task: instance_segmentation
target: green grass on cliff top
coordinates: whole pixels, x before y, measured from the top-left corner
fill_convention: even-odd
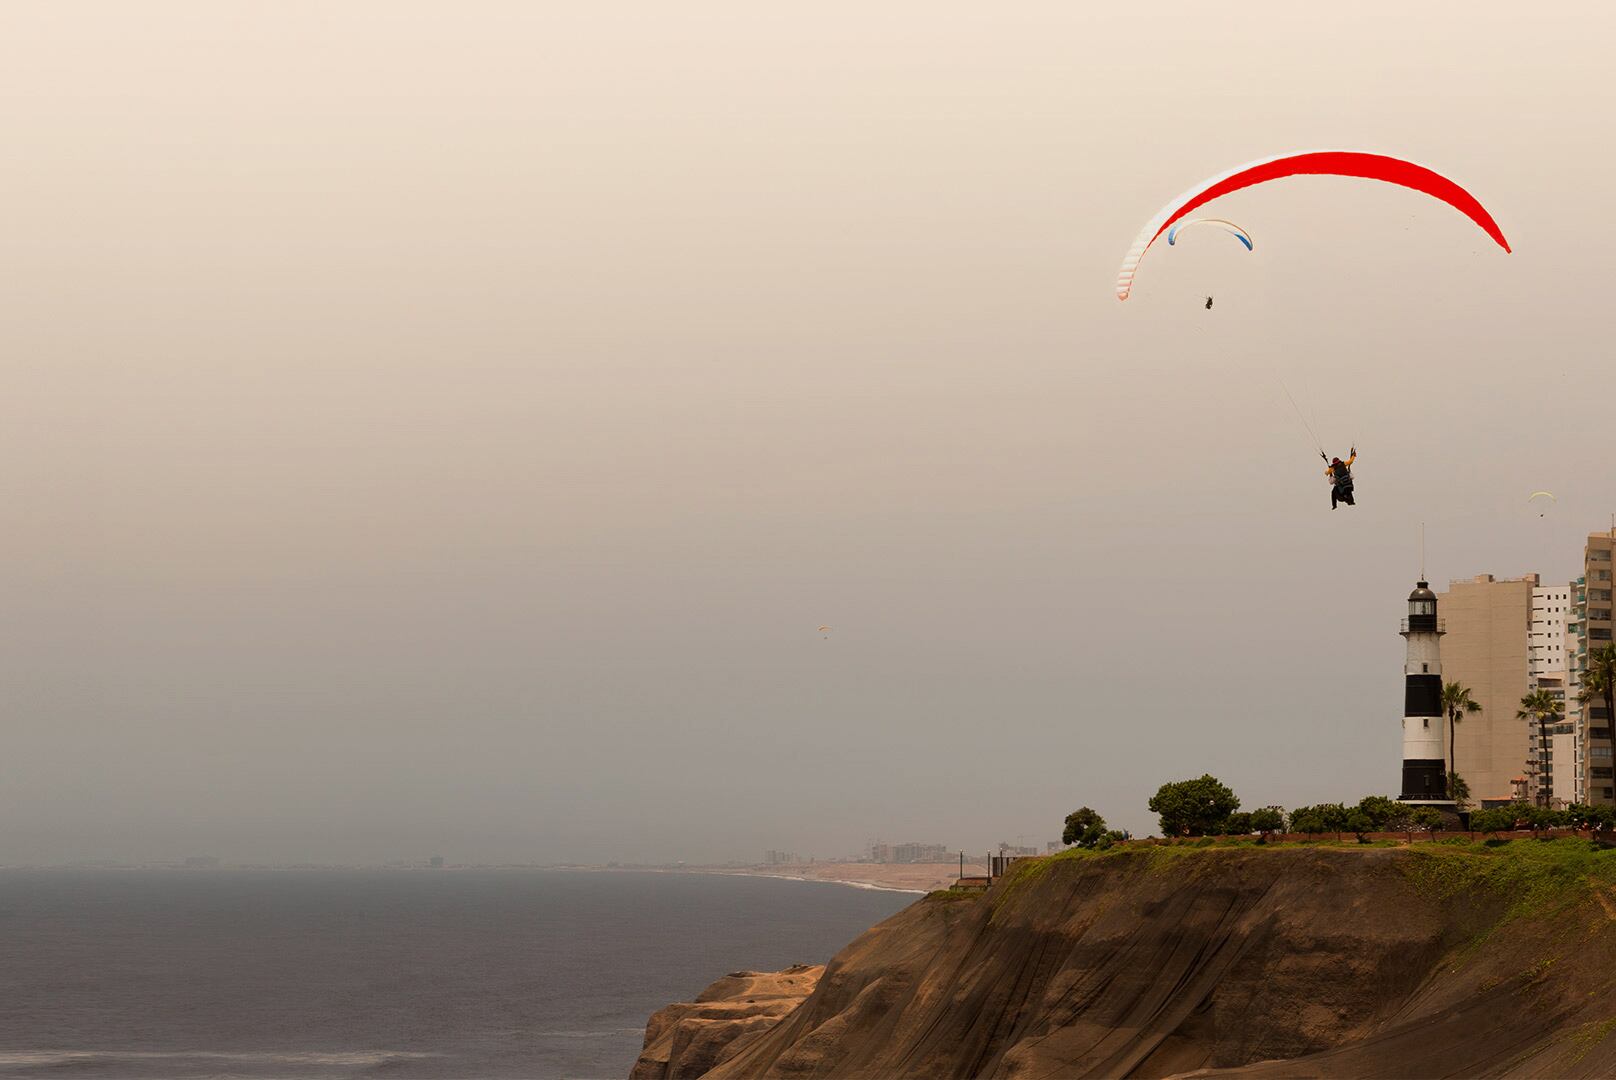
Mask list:
[[[1500,843],[1428,843],[1409,846],[1411,858],[1402,868],[1420,893],[1442,901],[1462,893],[1489,892],[1510,899],[1509,916],[1548,910],[1584,895],[1590,887],[1608,888],[1616,884],[1616,849],[1602,849],[1587,840],[1571,838],[1548,840],[1516,840]]]
[[[1392,855],[1391,865],[1406,878],[1416,895],[1437,906],[1481,902],[1496,913],[1456,955],[1457,960],[1481,946],[1497,928],[1519,919],[1555,919],[1580,904],[1601,903],[1609,914],[1616,906],[1616,848],[1602,848],[1583,838],[1560,838],[1551,840],[1472,841],[1455,839],[1406,845],[1321,842],[1258,845],[1254,840],[1191,841],[1172,844],[1118,845],[1106,851],[1071,850],[1017,862],[991,892],[940,891],[927,898],[933,901],[989,900],[996,922],[1039,882],[1085,863],[1120,862],[1149,874],[1170,874],[1188,881],[1211,872],[1227,857],[1284,859],[1320,847],[1335,849],[1331,857],[1348,860],[1376,848]],[[1388,846],[1403,848],[1397,853],[1383,851]]]
[[[1142,860],[1150,871],[1185,870],[1185,860],[1212,859],[1237,852],[1277,857],[1321,847],[1336,848],[1344,859],[1354,851],[1401,847],[1407,854],[1397,865],[1421,895],[1441,902],[1463,894],[1492,893],[1509,903],[1506,917],[1549,910],[1586,896],[1590,888],[1616,888],[1616,848],[1602,848],[1583,838],[1561,838],[1550,840],[1471,841],[1459,839],[1401,845],[1390,840],[1361,845],[1353,841],[1259,844],[1255,839],[1186,841],[1172,844],[1118,845],[1106,851],[1071,849],[1046,857],[1024,860],[1013,865],[999,894],[1001,904],[1064,862],[1119,859]]]

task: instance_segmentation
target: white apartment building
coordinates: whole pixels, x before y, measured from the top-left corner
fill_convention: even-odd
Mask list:
[[[1529,672],[1534,680],[1534,685],[1562,693],[1565,688],[1565,674],[1568,668],[1567,624],[1574,607],[1573,591],[1569,584],[1534,586],[1532,592],[1529,633]]]
[[[1568,636],[1568,623],[1574,623],[1576,600],[1573,585],[1569,584],[1535,586],[1532,591],[1528,644],[1528,668],[1533,688],[1548,690],[1562,703],[1564,721],[1550,728],[1548,752],[1541,765],[1549,772],[1551,797],[1557,805],[1583,801],[1583,742],[1579,725],[1581,719],[1569,673],[1576,650],[1576,638]],[[1538,752],[1536,728],[1529,734],[1529,756],[1534,759]]]

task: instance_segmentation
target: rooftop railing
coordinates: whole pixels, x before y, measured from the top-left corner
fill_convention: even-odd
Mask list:
[[[1414,632],[1434,632],[1446,633],[1445,618],[1437,618],[1433,620],[1431,616],[1412,616],[1401,619],[1401,632],[1407,633],[1411,631],[1410,622],[1418,619],[1417,625],[1413,627]]]

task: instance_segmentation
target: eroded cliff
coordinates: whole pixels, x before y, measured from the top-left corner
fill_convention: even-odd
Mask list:
[[[1375,1077],[1496,1076],[1616,1076],[1616,852],[1595,852],[1583,839],[1502,846],[1129,848],[1096,855],[1074,853],[1022,863],[984,895],[934,894],[865,933],[834,958],[804,1002],[688,1060],[683,1077],[1159,1077],[1229,1069],[1246,1075]]]

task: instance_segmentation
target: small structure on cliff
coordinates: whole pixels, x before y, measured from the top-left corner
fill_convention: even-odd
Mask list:
[[[1400,802],[1430,806],[1442,810],[1454,811],[1454,802],[1448,797],[1440,651],[1440,638],[1445,632],[1437,613],[1437,597],[1422,578],[1408,597],[1408,612],[1400,631],[1407,643],[1405,667],[1405,705],[1403,721],[1403,754]]]

